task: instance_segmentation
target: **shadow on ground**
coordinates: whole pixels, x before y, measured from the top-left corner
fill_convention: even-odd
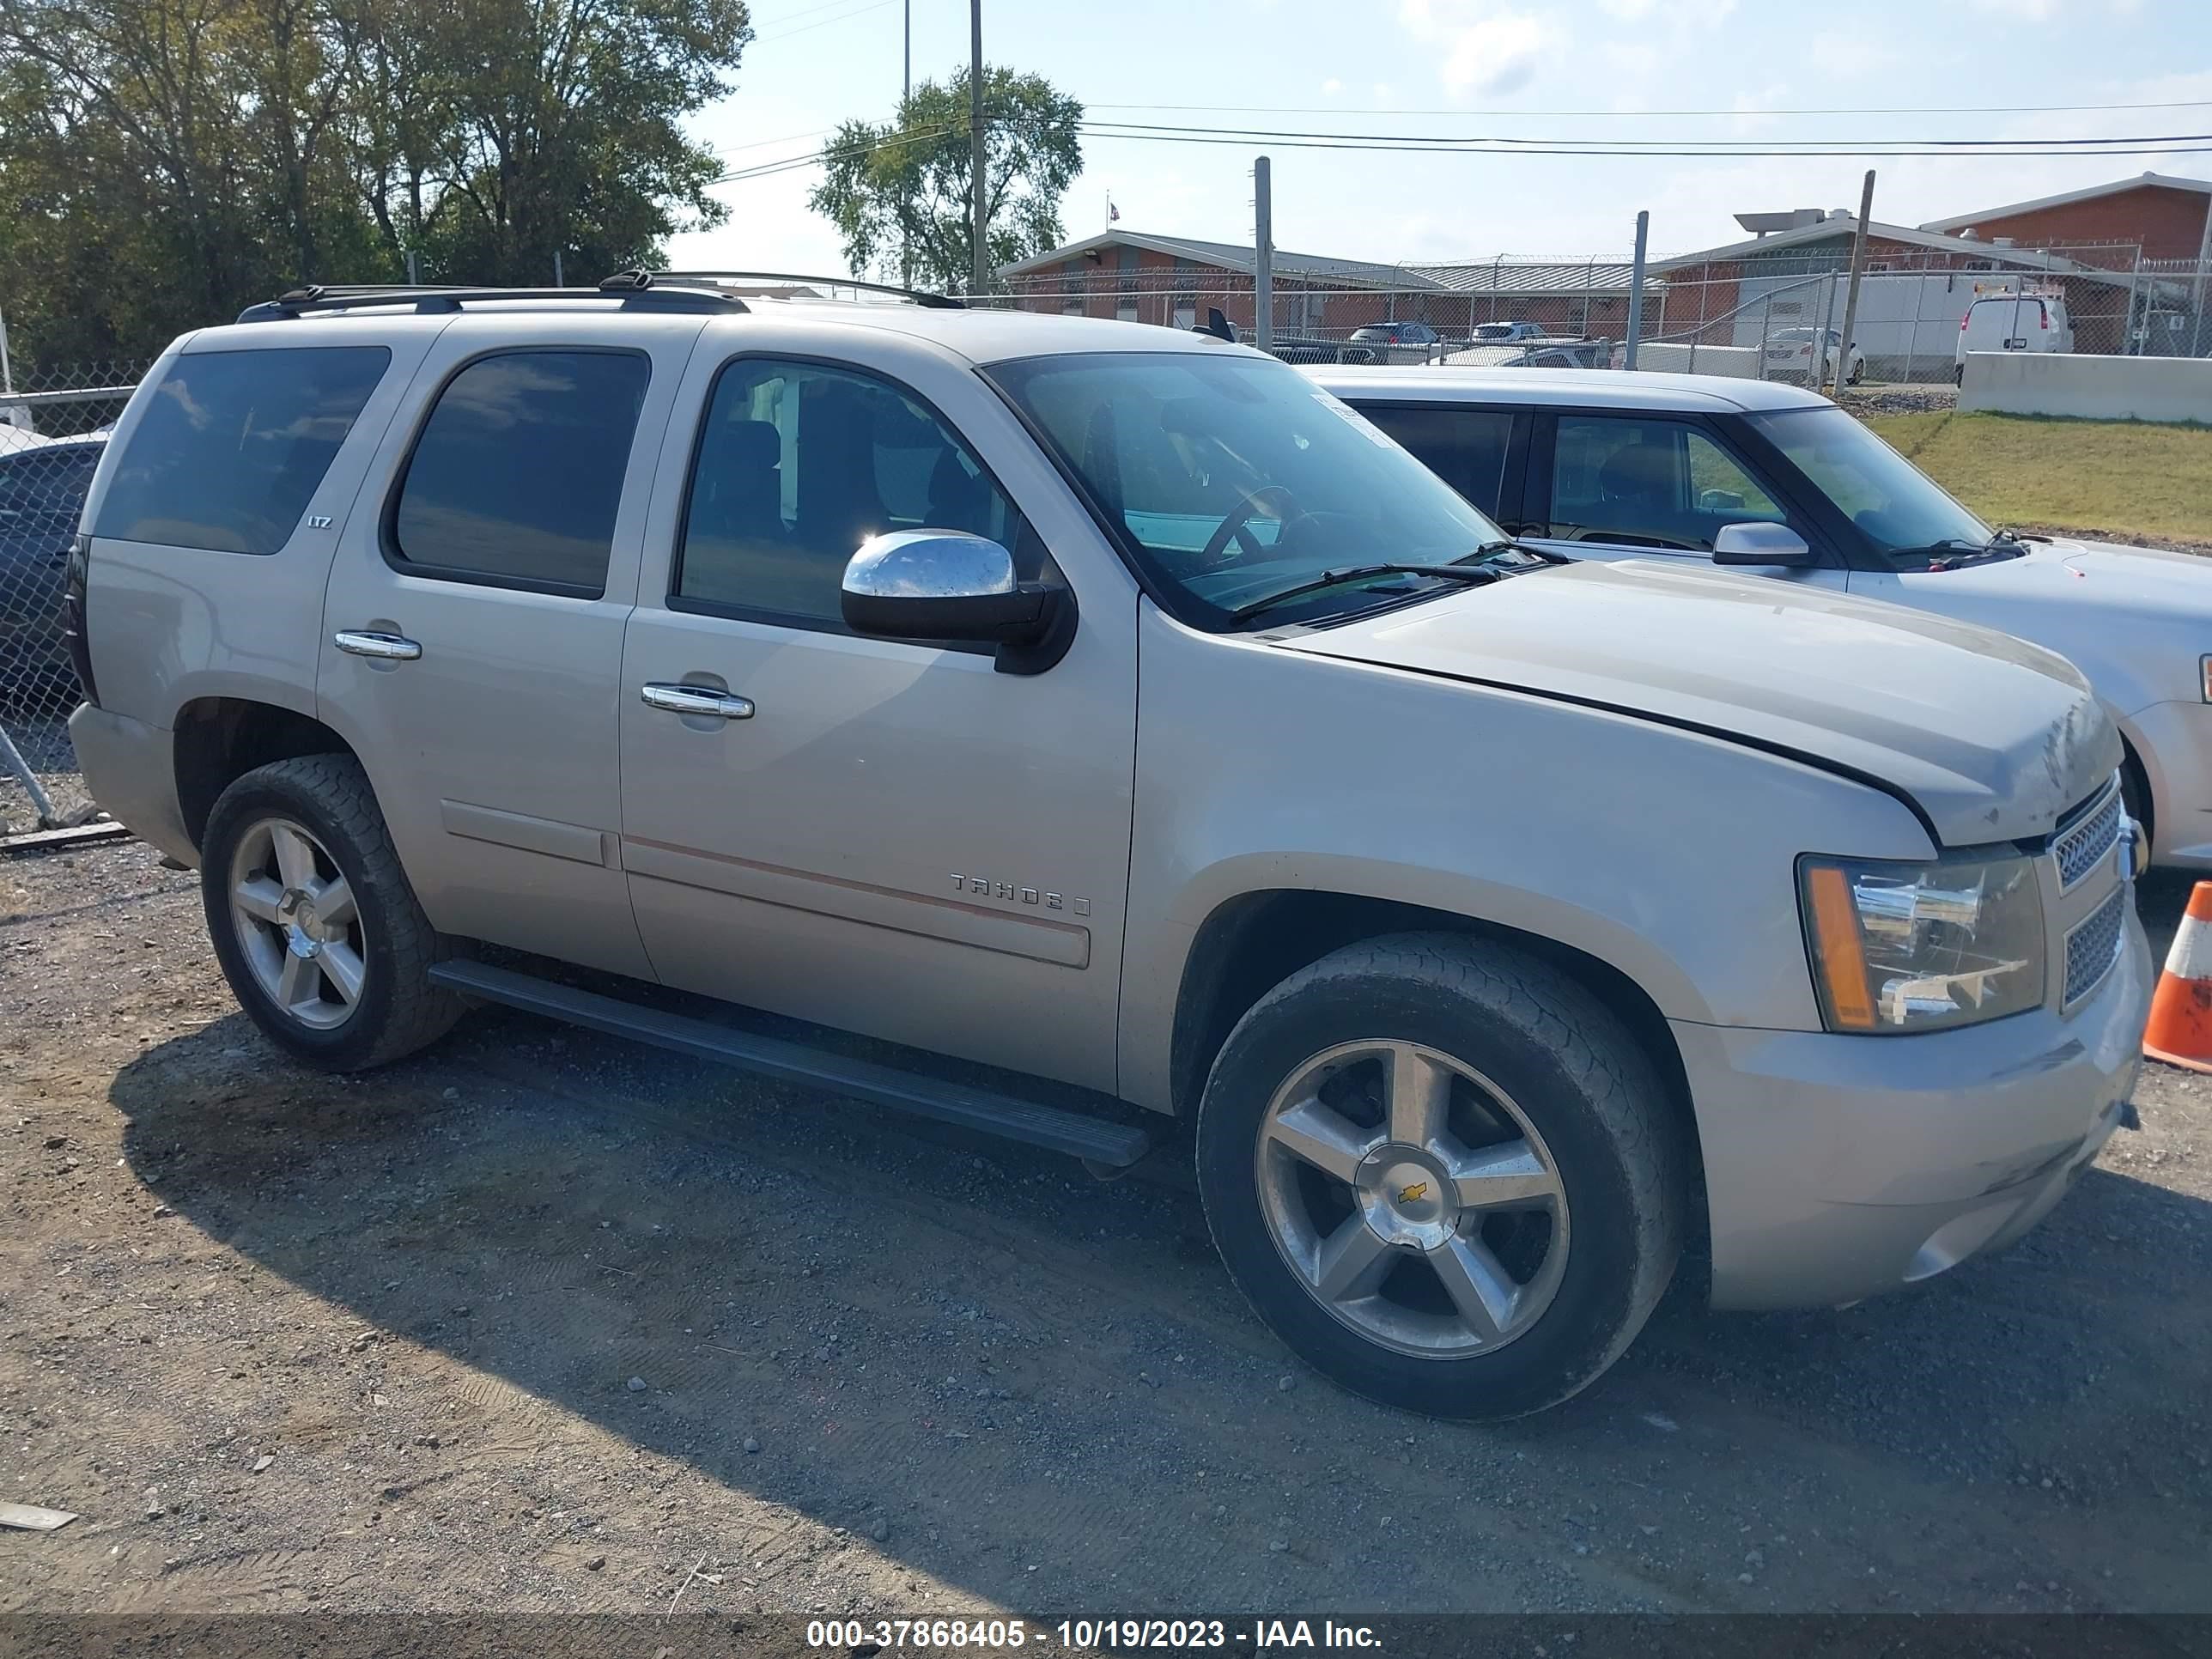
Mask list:
[[[365,1079],[324,1079],[277,1061],[239,1016],[151,1048],[115,1079],[129,1163],[163,1204],[252,1263],[362,1322],[337,1374],[295,1355],[276,1308],[220,1341],[247,1353],[263,1432],[354,1474],[404,1443],[409,1478],[380,1484],[375,1516],[400,1552],[411,1506],[507,1521],[546,1559],[601,1548],[615,1565],[590,1580],[601,1604],[666,1595],[665,1562],[698,1545],[772,1606],[842,1606],[817,1561],[821,1527],[869,1540],[874,1597],[924,1580],[1030,1610],[1656,1607],[2202,1607],[2212,1502],[2203,1389],[2212,1368],[2212,1206],[2157,1183],[2100,1168],[2022,1245],[1913,1292],[1843,1312],[1711,1319],[1675,1297],[1613,1374],[1559,1413],[1497,1429],[1435,1424],[1366,1405],[1298,1370],[1245,1310],[1216,1262],[1177,1148],[1112,1187],[1049,1155],[975,1140],[595,1037],[486,1012],[425,1059]],[[548,1516],[580,1516],[589,1535],[545,1541]]]

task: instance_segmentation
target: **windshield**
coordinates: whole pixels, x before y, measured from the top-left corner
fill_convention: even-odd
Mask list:
[[[1981,549],[1992,540],[1992,531],[1853,416],[1836,406],[1759,413],[1750,422],[1862,532],[1875,549],[1902,568],[1925,568],[1930,557],[1964,548]]]
[[[1030,421],[1154,576],[1191,602],[1192,621],[1219,627],[1237,608],[1329,571],[1376,562],[1448,564],[1504,538],[1494,525],[1366,419],[1289,366],[1247,354],[1130,351],[1031,359],[993,366],[988,375]],[[1372,605],[1373,587],[1346,584],[1268,612],[1271,622]],[[1392,591],[1451,590],[1434,579],[1395,575],[1372,579]]]

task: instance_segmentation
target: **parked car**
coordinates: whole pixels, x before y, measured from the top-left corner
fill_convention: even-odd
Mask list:
[[[2074,349],[2074,336],[2063,295],[2018,292],[1981,295],[1972,301],[1962,318],[1954,362],[1954,380],[1962,385],[1966,357],[1971,351],[2071,352]]]
[[[1612,342],[1602,340],[1538,338],[1516,344],[1474,346],[1451,353],[1443,360],[1446,365],[1480,368],[1519,367],[1603,368],[1612,368]]]
[[[1595,381],[1583,376],[1468,373],[1440,368],[1415,374],[1310,372],[1428,462],[1480,508],[1530,542],[1582,559],[1654,558],[1673,564],[1717,562],[1765,571],[1796,588],[1848,592],[2005,631],[2067,656],[2087,675],[2125,744],[2125,808],[2146,827],[2152,863],[2212,872],[2212,572],[2197,556],[2063,538],[2015,534],[1986,525],[1847,412],[1808,391],[1768,382],[1661,374]],[[1516,434],[1527,459],[1517,472],[1504,465]]]
[[[33,440],[0,450],[0,714],[58,715],[76,702],[75,686],[62,629],[64,568],[104,437],[94,434],[77,438]]]
[[[289,1054],[338,1070],[384,1064],[437,1039],[475,999],[502,1002],[1123,1167],[1147,1151],[1146,1112],[1192,1119],[1200,1195],[1231,1274],[1285,1343],[1346,1388],[1423,1412],[1500,1417],[1553,1404],[1606,1370],[1694,1247],[1721,1307],[1822,1306],[1924,1279],[2021,1234],[2053,1206],[2126,1112],[2150,984],[2115,787],[2120,740],[2077,672],[2051,653],[1957,623],[1710,568],[1578,562],[1522,549],[1366,419],[1271,357],[1157,327],[921,303],[773,300],[633,275],[601,295],[300,294],[173,343],[133,397],[92,487],[68,601],[87,697],[70,730],[99,802],[200,875],[214,953],[245,1010]],[[836,1035],[771,1041],[654,1000],[653,982],[906,1047],[894,1064]],[[600,989],[478,952],[482,944],[596,969]]]
[[[1370,325],[1352,330],[1339,360],[1352,362],[1421,362],[1431,360],[1443,348],[1442,337],[1429,325],[1416,320]]]
[[[1774,330],[1766,339],[1764,361],[1765,378],[1791,379],[1802,375],[1808,386],[1813,379],[1813,342],[1823,331],[1804,325]],[[1865,356],[1855,341],[1850,347],[1847,362],[1839,358],[1842,344],[1840,330],[1826,330],[1825,383],[1861,384],[1865,375]]]
[[[1542,325],[1532,321],[1517,320],[1489,322],[1474,326],[1471,331],[1471,340],[1477,344],[1493,344],[1548,338],[1548,332]]]

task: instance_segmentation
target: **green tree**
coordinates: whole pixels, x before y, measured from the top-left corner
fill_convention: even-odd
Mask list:
[[[725,92],[750,34],[746,0],[0,0],[0,290],[18,361],[57,364],[147,356],[181,330],[228,319],[244,306],[301,283],[396,281],[414,252],[424,280],[545,283],[558,252],[576,279],[659,258],[662,239],[690,223],[718,223],[725,210],[708,193],[717,159],[684,134],[683,119]]]
[[[810,205],[836,224],[852,272],[896,276],[904,263],[922,285],[965,289],[971,279],[974,207],[969,130],[970,76],[963,69],[942,83],[925,81],[902,101],[894,121],[881,125],[850,120],[841,126],[822,151],[827,174],[810,196]],[[1036,76],[985,66],[985,239],[988,267],[993,269],[1051,248],[1063,239],[1059,203],[1082,165],[1079,131],[1084,106]]]

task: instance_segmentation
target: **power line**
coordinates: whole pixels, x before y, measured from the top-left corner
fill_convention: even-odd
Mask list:
[[[2025,106],[1951,106],[1936,112],[1925,106],[1845,106],[1753,109],[1736,108],[1619,110],[1615,109],[1557,110],[1368,109],[1334,106],[1317,106],[1086,103],[1086,109],[1183,112],[1402,116],[1498,119],[1552,118],[1603,118],[1638,119],[1652,118],[1769,116],[1789,117],[1911,114],[2036,114],[2212,107],[2212,100],[2178,100],[2160,102]]]
[[[765,177],[854,156],[868,155],[906,143],[926,141],[966,129],[965,120],[957,123],[944,122],[891,133],[868,143],[826,147],[801,155],[725,172],[709,183],[717,185]]]
[[[764,42],[784,40],[824,27],[854,19],[868,13],[881,9],[892,3],[895,0],[870,0],[869,3],[863,4],[854,9],[764,36],[757,36],[753,44],[757,46]]]
[[[1580,144],[1528,141],[1507,147],[1492,141],[1398,142],[1370,138],[1304,138],[1287,135],[1165,131],[1107,131],[1085,125],[1085,135],[1097,139],[1246,146],[1260,142],[1284,148],[1407,154],[1443,154],[1516,157],[1546,155],[1705,159],[1802,159],[1827,157],[1974,157],[2053,158],[2087,155],[2127,157],[2212,153],[2212,143],[2196,142],[2212,135],[2185,135],[2165,140],[2128,141],[2150,147],[2087,149],[2065,148],[2021,148],[1959,150],[1929,148],[1895,148],[1921,141],[1880,141],[1832,148],[1784,149],[1768,146],[1723,149],[1612,143],[1596,140]],[[2010,142],[2022,145],[2048,144],[2057,141],[2027,139]]]
[[[2009,157],[2032,159],[2087,155],[2127,157],[2212,153],[2212,132],[2096,137],[1802,139],[1631,140],[1419,134],[1402,135],[1085,121],[1079,130],[1091,139],[1244,146],[1261,143],[1288,148],[1390,154],[1431,154],[1514,157],[1546,155],[1663,159],[1814,159],[1833,157]],[[712,182],[720,185],[768,177],[945,135],[963,124],[948,122],[886,135],[866,143],[819,149],[726,171]],[[878,9],[891,0],[874,0],[862,10]]]
[[[2042,137],[1971,138],[1923,137],[1768,139],[1734,138],[1659,140],[1476,135],[1398,134],[1085,121],[1082,130],[1097,137],[1190,135],[1255,142],[1316,140],[1370,145],[1462,149],[1494,149],[1502,153],[1528,152],[1678,155],[1704,153],[1786,155],[1814,145],[1828,154],[1852,154],[1867,145],[1869,153],[1884,153],[1879,146],[1905,147],[1896,153],[1990,150],[2009,154],[2024,146],[2051,146],[2063,151],[2119,145],[2160,146],[2212,143],[2212,132],[2058,138]]]

